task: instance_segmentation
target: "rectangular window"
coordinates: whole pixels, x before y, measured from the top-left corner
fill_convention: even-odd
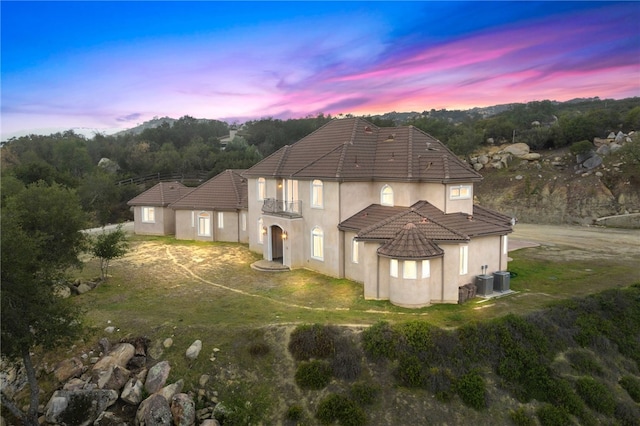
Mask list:
[[[258,200],[261,201],[265,199],[266,197],[266,183],[265,178],[260,177],[262,178],[258,178],[257,185],[257,192]]]
[[[218,228],[221,229],[225,228],[224,227],[224,213],[222,212],[218,212],[217,215]]]
[[[198,235],[201,236],[211,236],[211,224],[210,217],[209,215],[205,213],[206,214],[200,214],[198,218]]]
[[[460,246],[460,275],[466,275],[468,272],[468,246],[464,245],[466,246]]]
[[[155,208],[153,207],[142,207],[142,222],[149,223],[155,223]]]
[[[317,208],[323,208],[323,182],[320,180],[313,180],[311,189],[312,191],[312,207]]]
[[[506,235],[502,237],[503,239],[502,243],[503,253],[504,255],[508,254],[508,235],[507,237]]]
[[[422,278],[426,278],[430,277],[430,260],[423,260],[422,263]]]
[[[359,245],[358,241],[354,238],[352,241],[352,263],[359,263]]]
[[[412,260],[410,261],[404,261],[403,264],[403,278],[406,279],[416,279],[417,277],[417,262]]]
[[[241,215],[241,227],[242,231],[246,231],[247,219],[246,213],[243,212]]]
[[[192,211],[191,214],[191,226],[192,228],[195,227],[195,211]]]
[[[398,260],[396,259],[390,259],[390,276],[393,277],[398,277]]]
[[[459,185],[450,187],[450,200],[465,199],[471,199],[471,185]]]
[[[318,260],[323,260],[323,232],[319,228],[315,228],[312,232],[312,257]]]

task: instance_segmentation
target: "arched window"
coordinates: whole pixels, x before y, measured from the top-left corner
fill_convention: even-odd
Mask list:
[[[324,247],[323,238],[323,230],[317,226],[312,229],[311,238],[311,257],[318,260],[323,260],[323,245]]]
[[[266,197],[266,183],[265,178],[260,177],[257,181],[257,192],[258,200],[261,201],[265,199]]]
[[[211,236],[211,218],[208,212],[201,212],[198,216],[198,236]]]
[[[323,182],[317,179],[312,181],[311,193],[312,195],[311,203],[312,207],[319,208],[323,208]]]
[[[393,206],[394,204],[394,198],[393,189],[388,185],[384,185],[381,190],[380,200],[380,204],[382,205],[389,206]]]
[[[263,224],[263,219],[259,217],[257,225],[258,239],[258,241],[261,245],[264,241],[264,236],[266,232],[265,231]]]

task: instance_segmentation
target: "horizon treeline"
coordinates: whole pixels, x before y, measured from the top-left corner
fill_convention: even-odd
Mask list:
[[[197,184],[227,169],[246,169],[286,145],[294,143],[338,116],[319,114],[303,118],[283,120],[271,118],[250,121],[241,125],[187,116],[174,120],[161,122],[160,126],[144,128],[141,132],[126,131],[113,135],[96,134],[90,139],[71,130],[49,135],[28,135],[3,142],[1,152],[3,198],[29,184],[40,181],[50,184],[57,183],[77,191],[84,209],[91,214],[93,224],[113,223],[132,218],[126,202],[163,177],[198,176],[196,180],[186,183]],[[605,137],[611,132],[640,130],[640,97],[618,100],[593,99],[561,103],[549,101],[533,102],[467,110],[432,110],[419,113],[391,113],[363,117],[380,127],[412,125],[430,134],[444,143],[457,155],[466,156],[487,143],[525,142],[534,150],[560,148],[581,141]],[[158,178],[147,180],[148,185],[123,185],[118,182],[153,175]],[[236,130],[235,137],[223,147],[220,140],[229,135],[231,130]]]

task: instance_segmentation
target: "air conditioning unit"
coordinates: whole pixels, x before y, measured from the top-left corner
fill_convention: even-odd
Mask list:
[[[506,271],[498,271],[493,273],[493,291],[504,292],[510,290],[510,272]]]
[[[485,296],[489,295],[493,293],[493,288],[494,284],[493,283],[494,277],[490,275],[476,275],[476,281],[477,295],[481,296]]]

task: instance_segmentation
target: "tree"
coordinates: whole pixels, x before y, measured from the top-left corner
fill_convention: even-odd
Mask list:
[[[82,330],[79,307],[55,295],[55,286],[69,267],[80,264],[78,257],[84,247],[84,236],[81,231],[85,224],[84,217],[77,197],[73,191],[55,184],[51,186],[39,182],[3,199],[1,223],[1,295],[0,350],[3,357],[14,362],[21,360],[24,365],[30,390],[30,400],[27,412],[22,412],[3,388],[0,401],[25,425],[38,425],[39,388],[31,355],[34,349],[50,350],[73,341]]]
[[[114,231],[108,232],[103,228],[102,233],[96,236],[93,241],[91,247],[91,253],[96,257],[100,259],[101,276],[102,280],[106,280],[109,266],[111,260],[122,257],[127,253],[129,248],[127,238],[121,224],[116,227]]]

